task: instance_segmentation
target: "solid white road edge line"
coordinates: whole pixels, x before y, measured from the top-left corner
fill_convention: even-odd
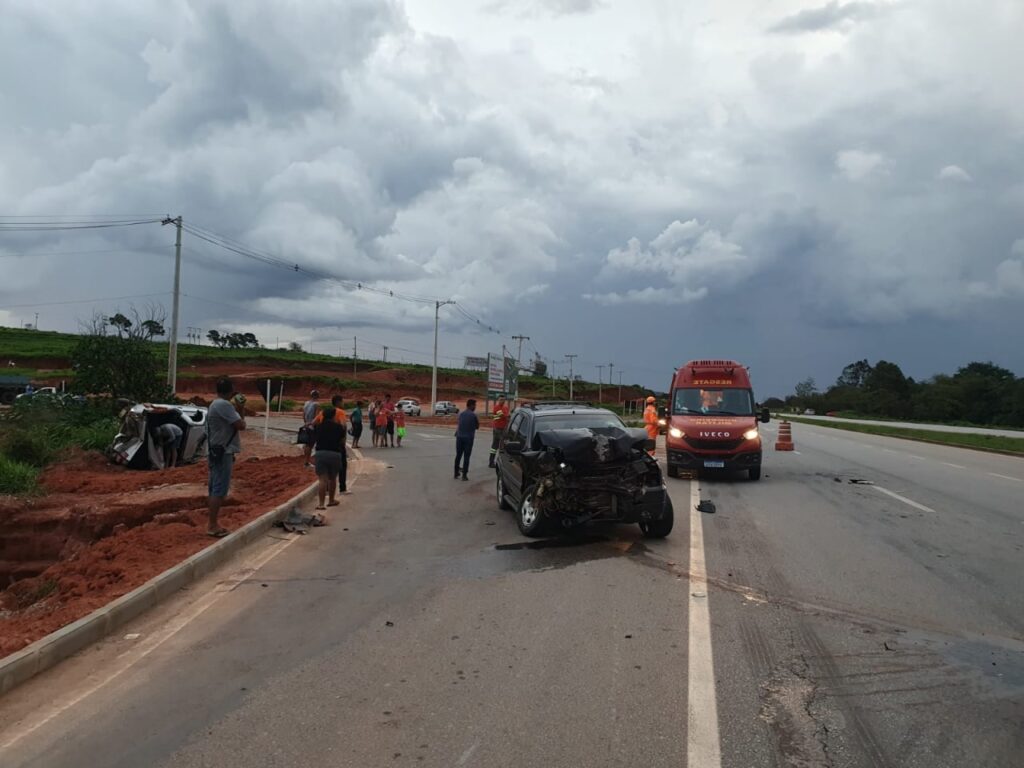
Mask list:
[[[935,510],[892,491],[878,485],[872,485],[873,488],[912,507],[921,511],[932,513],[936,513]]]
[[[702,529],[702,513],[697,510],[700,494],[698,481],[691,479],[689,499],[690,541],[688,620],[688,634],[687,765],[691,768],[720,768],[721,763],[713,657],[710,626],[709,599]]]
[[[243,581],[250,578],[295,542],[304,537],[296,535],[280,544],[271,548],[221,580],[216,585],[161,628],[127,651],[117,656],[115,668],[104,677],[78,694],[74,694],[65,701],[54,703],[46,714],[36,721],[16,729],[12,735],[0,745],[0,750],[9,748],[115,680],[170,639],[236,588]],[[350,489],[359,479],[359,474],[347,485]]]

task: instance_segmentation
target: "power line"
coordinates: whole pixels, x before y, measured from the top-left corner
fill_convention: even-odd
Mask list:
[[[160,223],[162,219],[142,219],[144,220],[89,222],[80,221],[66,222],[0,222],[0,232],[8,231],[13,232],[56,231],[115,228],[141,225],[145,224]]]
[[[92,299],[74,300],[54,302],[41,302],[0,306],[0,309],[8,309],[23,308],[43,306],[59,306],[76,304],[97,303],[102,302],[166,296],[168,292],[159,292],[161,293],[139,294],[141,295],[98,298]]]
[[[45,252],[5,253],[0,254],[0,258],[31,257],[41,257],[75,255],[102,254],[123,253],[137,253],[144,252],[152,248],[168,248],[173,247],[173,244],[165,245],[149,245],[135,249],[122,248],[118,249],[104,249],[77,251]]]

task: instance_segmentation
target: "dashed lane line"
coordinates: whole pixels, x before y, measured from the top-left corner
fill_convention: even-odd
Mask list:
[[[1024,481],[1020,478],[1004,475],[997,473],[992,472],[988,472],[989,475],[1000,478],[1016,482],[1020,482],[1024,483]]]
[[[943,461],[942,464],[953,468],[963,469],[967,469],[967,467],[962,465],[957,464]]]
[[[690,521],[690,542],[688,620],[689,637],[688,654],[687,741],[687,765],[693,768],[720,768],[721,764],[716,693],[710,623],[708,587],[702,527],[702,513],[697,510],[700,499],[699,483],[693,479],[690,483],[689,513]]]
[[[873,484],[871,486],[880,492],[898,500],[918,510],[931,513],[936,514],[935,510],[906,497],[881,486]]]

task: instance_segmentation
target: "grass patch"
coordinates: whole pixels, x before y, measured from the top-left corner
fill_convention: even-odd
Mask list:
[[[0,455],[0,495],[20,495],[34,492],[38,488],[36,484],[39,470],[35,467]]]
[[[788,421],[809,425],[869,434],[902,438],[957,447],[996,452],[1007,453],[1024,457],[1024,438],[1018,438],[981,434],[958,433],[863,424],[828,422],[800,418],[795,416],[779,416]]]

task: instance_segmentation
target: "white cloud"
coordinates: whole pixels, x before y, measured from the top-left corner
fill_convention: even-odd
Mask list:
[[[835,165],[842,175],[852,181],[860,181],[872,176],[887,173],[887,161],[881,153],[858,150],[843,150],[837,153],[835,160]]]
[[[836,0],[831,0],[821,7],[803,9],[792,15],[782,19],[772,26],[769,31],[786,34],[798,34],[823,31],[847,31],[854,23],[875,17],[887,9],[885,4],[855,0],[841,4]]]
[[[726,238],[717,230],[692,219],[684,222],[675,220],[645,247],[638,238],[631,238],[624,248],[613,248],[608,254],[600,275],[606,283],[629,281],[639,275],[654,275],[662,279],[663,285],[603,293],[587,293],[584,298],[606,304],[618,304],[632,302],[648,302],[664,304],[693,302],[705,298],[711,287],[730,288],[750,274],[753,268],[753,261],[740,245]]]
[[[956,165],[947,165],[940,169],[937,175],[938,179],[946,181],[969,183],[974,179],[963,169]]]

